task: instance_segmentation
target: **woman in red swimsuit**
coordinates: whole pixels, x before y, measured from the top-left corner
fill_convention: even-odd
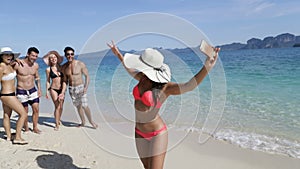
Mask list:
[[[162,169],[164,164],[168,141],[168,134],[166,125],[158,113],[161,106],[170,95],[179,95],[192,90],[197,87],[216,63],[218,56],[219,48],[214,48],[216,55],[213,57],[208,57],[203,67],[192,79],[185,83],[178,83],[170,82],[171,78],[171,73],[168,65],[163,63],[164,57],[158,50],[148,48],[140,55],[130,54],[126,53],[124,57],[119,51],[113,40],[111,44],[107,44],[111,49],[114,54],[118,57],[129,74],[140,82],[133,88],[133,95],[135,100],[134,104],[136,112],[136,121],[135,136],[137,151],[145,169]]]
[[[49,51],[43,58],[44,62],[49,66],[46,70],[46,78],[47,76],[46,86],[47,90],[46,95],[47,100],[49,97],[49,92],[50,94],[55,107],[54,113],[55,119],[55,126],[54,130],[58,130],[61,122],[61,117],[63,109],[64,98],[64,94],[66,89],[66,84],[63,80],[63,75],[61,71],[60,65],[63,60],[63,57],[59,55],[60,54],[56,51]],[[49,82],[52,81],[51,83]]]

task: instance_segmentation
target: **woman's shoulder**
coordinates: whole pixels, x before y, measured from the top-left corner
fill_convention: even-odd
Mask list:
[[[1,62],[0,65],[0,73],[2,74],[6,68],[6,65],[5,64]]]
[[[50,67],[47,67],[46,70],[46,72],[50,72]]]
[[[0,68],[3,70],[8,66],[4,63],[2,61],[0,64]]]

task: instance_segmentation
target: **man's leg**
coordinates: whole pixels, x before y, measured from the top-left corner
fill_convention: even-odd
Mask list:
[[[27,132],[31,130],[29,130],[28,121],[28,105],[26,106],[25,107],[23,103],[23,105],[24,107],[27,114],[27,115],[24,121],[24,126],[23,127],[26,133]]]
[[[77,105],[76,107],[81,120],[81,124],[78,126],[85,126],[85,122],[84,111],[81,104]]]
[[[24,107],[27,114],[25,119],[24,122],[23,129],[24,127],[25,132],[28,132],[29,131],[28,120],[28,98],[26,90],[20,89],[17,88],[16,91],[16,96],[18,100],[22,103],[23,107]]]
[[[39,111],[39,103],[34,103],[30,106],[32,106],[32,111],[33,111],[32,115],[33,127],[33,132],[38,134],[42,133],[41,132],[38,128]]]
[[[84,110],[85,114],[87,117],[89,121],[89,122],[93,127],[94,128],[96,129],[98,126],[92,119],[92,117],[90,109],[88,106],[88,103],[87,94],[83,94],[85,95],[82,95],[80,100],[81,102],[82,107]]]
[[[84,106],[86,107],[83,107],[85,114],[87,117],[89,121],[89,123],[94,127],[92,128],[96,128],[99,126],[92,120],[91,111],[90,113],[90,108],[88,106]]]

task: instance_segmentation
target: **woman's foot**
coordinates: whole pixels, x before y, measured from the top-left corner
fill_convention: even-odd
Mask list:
[[[14,139],[13,142],[13,144],[23,145],[28,144],[28,141],[27,141],[23,139]]]

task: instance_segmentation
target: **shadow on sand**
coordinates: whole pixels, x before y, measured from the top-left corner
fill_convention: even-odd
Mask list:
[[[87,168],[80,168],[73,164],[73,158],[66,154],[60,154],[54,151],[48,150],[32,149],[28,149],[28,151],[40,152],[44,152],[45,154],[37,156],[36,159],[37,163],[40,168],[49,169],[89,169]]]
[[[39,119],[38,123],[39,125],[43,125],[48,127],[53,128],[55,127],[55,119],[52,117],[46,117],[40,116]],[[16,128],[16,124],[18,117],[18,115],[14,115],[16,116],[11,117],[10,122],[12,130]],[[72,122],[62,121],[62,125],[64,125],[66,127],[78,127],[79,124],[77,123]],[[6,135],[5,131],[0,131],[0,138],[5,139],[6,139]],[[3,118],[0,118],[0,127],[3,127]],[[32,123],[32,116],[28,116],[28,122]],[[13,132],[12,134],[14,134]]]
[[[41,125],[48,126],[46,127],[54,128],[55,126],[55,119],[53,117],[49,117],[39,116],[38,124]],[[78,127],[79,124],[77,123],[65,121],[61,121],[63,126],[70,127]],[[18,117],[18,115],[17,115],[13,117],[15,119],[11,119],[11,123],[12,122],[15,124],[11,126],[15,126],[16,121]],[[28,122],[32,123],[32,116],[28,116]]]

